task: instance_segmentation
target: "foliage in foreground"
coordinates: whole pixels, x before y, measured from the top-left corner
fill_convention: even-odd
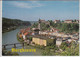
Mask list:
[[[78,43],[76,44],[75,42],[71,42],[69,48],[68,45],[64,42],[63,42],[60,47],[53,46],[49,46],[45,47],[45,49],[42,53],[42,55],[47,55],[52,56],[50,55],[63,56],[79,56],[79,44]],[[60,51],[61,48],[62,51]],[[56,51],[57,51],[57,52],[56,53]]]
[[[4,50],[2,50],[2,55],[5,56],[18,56],[19,54],[15,52],[8,51]]]
[[[66,56],[64,55],[71,56],[79,56],[79,44],[75,44],[75,42],[72,42],[70,47],[66,47],[65,50],[60,54],[62,55]]]

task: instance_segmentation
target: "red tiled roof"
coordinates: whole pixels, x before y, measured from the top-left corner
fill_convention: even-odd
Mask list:
[[[27,32],[25,33],[23,34],[26,35],[29,33]]]
[[[71,20],[64,20],[67,21],[73,21]]]
[[[30,28],[27,28],[26,31],[30,30]]]
[[[61,21],[59,20],[53,20],[56,21]]]

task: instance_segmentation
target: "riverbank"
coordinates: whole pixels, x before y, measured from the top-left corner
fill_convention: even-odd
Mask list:
[[[24,21],[17,19],[13,19],[2,17],[2,33],[3,33],[14,30],[15,29],[20,26],[31,26],[31,23],[28,21]]]
[[[3,30],[2,33],[8,32],[14,30],[18,28],[15,26],[14,27],[10,27],[6,29]]]
[[[30,26],[12,26],[14,27],[10,27],[2,30],[2,33],[4,33],[12,31],[17,29],[21,29],[29,27]]]

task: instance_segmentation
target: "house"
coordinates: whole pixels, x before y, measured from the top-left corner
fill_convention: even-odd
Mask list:
[[[64,23],[72,23],[72,20],[65,20]]]
[[[35,29],[34,31],[34,35],[39,35],[39,31],[41,31],[39,29]]]
[[[79,35],[73,34],[72,37],[74,39],[78,39],[79,37]]]
[[[55,29],[54,32],[59,33],[59,30],[57,29]]]
[[[26,32],[30,32],[30,27],[29,27],[25,29]]]
[[[50,32],[53,32],[53,28],[52,29],[51,27]]]
[[[36,28],[32,28],[33,32]]]
[[[40,23],[44,23],[46,21],[42,19],[39,20]]]
[[[48,38],[52,39],[56,38],[56,36],[51,36]]]
[[[79,23],[79,20],[76,20],[76,23]]]
[[[69,37],[69,35],[65,34],[64,33],[63,37]]]
[[[68,37],[64,37],[61,39],[65,40],[68,40]]]
[[[32,42],[36,43],[35,44],[47,46],[47,41],[45,39],[41,39],[36,37],[33,37],[32,40]]]
[[[39,31],[41,31],[37,28],[32,28],[32,31],[33,35],[39,35]]]
[[[60,20],[54,20],[54,23],[60,23]]]
[[[31,35],[35,35],[33,31],[31,34]]]
[[[24,32],[26,33],[22,34],[24,40],[25,40],[27,35],[28,35],[28,32]]]
[[[58,34],[59,31],[59,29],[53,28],[52,28],[51,27],[50,32],[57,32]]]
[[[58,46],[60,46],[62,42],[62,38],[57,38],[56,41],[56,46],[60,47]]]
[[[48,35],[52,35],[53,32],[48,32]]]
[[[55,43],[55,38],[51,39],[53,38],[49,38],[49,36],[36,35],[37,36],[33,36],[32,41],[33,42],[36,44],[46,46],[51,44],[55,44],[56,42]]]
[[[46,21],[42,19],[41,20],[40,18],[39,23],[44,23],[49,25],[51,23],[48,21]]]
[[[44,35],[48,34],[47,31],[40,31],[39,34]]]
[[[59,33],[58,34],[59,30],[55,29],[57,30],[53,30],[53,32],[49,31],[40,31],[40,33],[38,34],[45,35],[50,35],[57,36]]]
[[[59,37],[63,37],[64,35],[64,33],[58,33],[57,36]]]
[[[71,36],[70,38],[69,36],[67,41],[70,42],[68,43],[72,42]]]

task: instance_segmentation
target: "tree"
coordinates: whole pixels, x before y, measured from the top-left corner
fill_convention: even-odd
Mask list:
[[[32,37],[29,37],[29,40],[32,41]]]
[[[5,56],[15,56],[13,55],[17,56],[20,55],[18,53],[9,51],[3,49],[2,51],[2,55]]]
[[[63,42],[60,47],[62,50],[65,50],[67,46],[67,43],[65,42]]]
[[[38,27],[38,23],[34,23],[32,27],[33,29],[33,27],[36,28]]]
[[[79,42],[76,46],[75,42],[71,42],[71,47],[66,47],[65,51],[62,52],[61,55],[74,56],[79,56]]]
[[[42,55],[52,55],[50,51],[50,49],[51,48],[47,47],[46,46],[45,51],[43,51]]]

